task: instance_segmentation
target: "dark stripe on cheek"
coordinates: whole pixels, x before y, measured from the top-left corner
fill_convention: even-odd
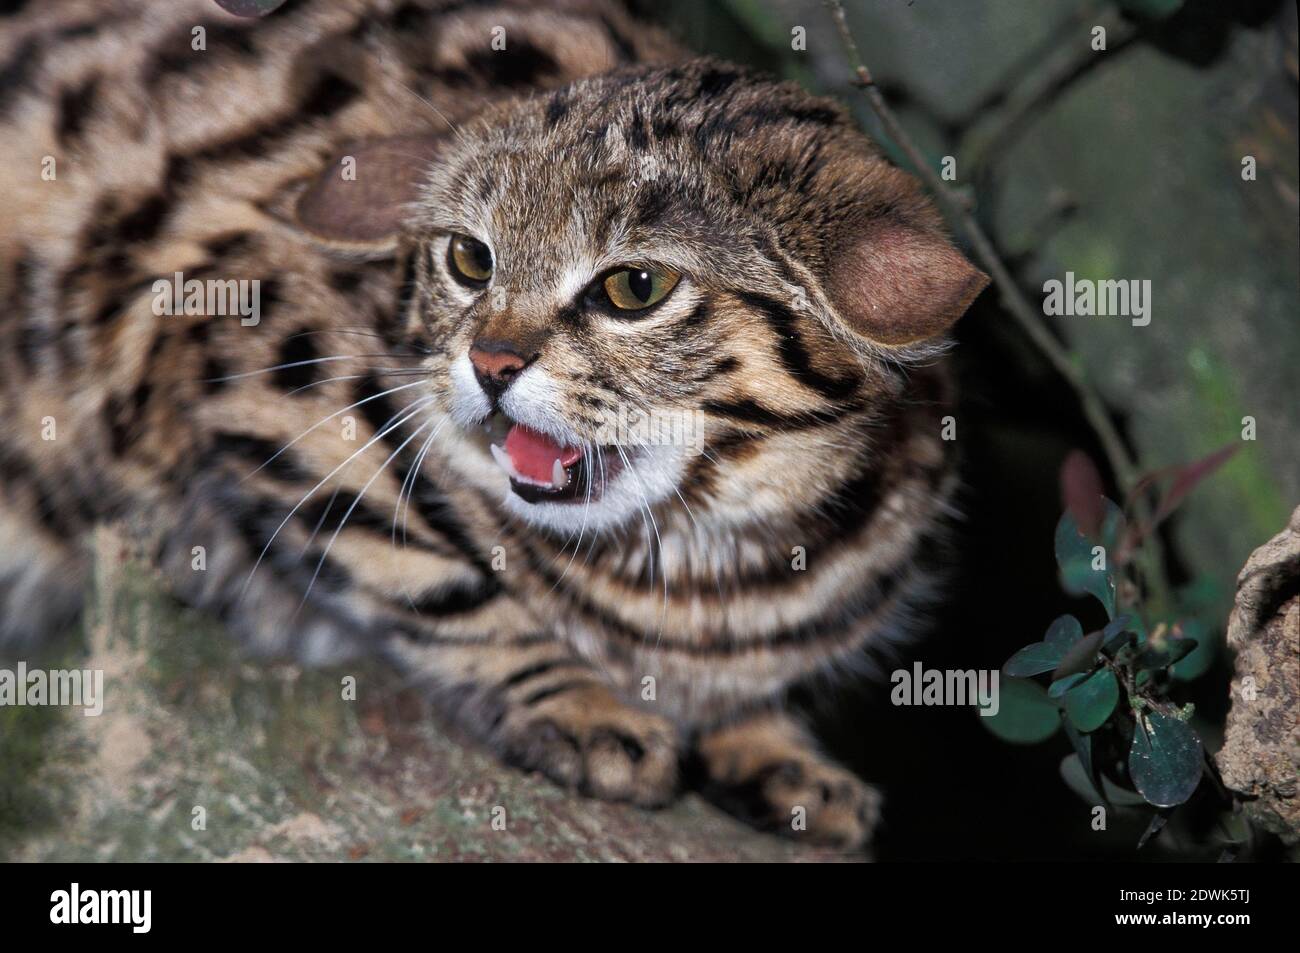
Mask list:
[[[774,428],[799,429],[823,425],[837,421],[843,416],[843,412],[835,409],[819,409],[795,415],[782,414],[765,407],[751,398],[730,401],[712,400],[704,402],[702,409],[709,413],[735,421]]]
[[[748,306],[759,312],[769,325],[775,337],[778,356],[786,372],[828,400],[839,401],[853,394],[861,384],[861,376],[852,371],[842,378],[832,378],[815,369],[798,331],[798,318],[790,308],[778,300],[752,292],[738,292],[737,297]]]

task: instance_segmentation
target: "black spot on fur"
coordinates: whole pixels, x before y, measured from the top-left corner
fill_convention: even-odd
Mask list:
[[[574,679],[540,689],[525,697],[522,701],[523,707],[532,707],[544,701],[572,691],[591,687],[592,681],[585,679]]]
[[[209,22],[201,24],[187,24],[168,35],[158,46],[155,57],[145,66],[142,78],[145,88],[151,88],[166,78],[186,74],[206,63],[220,61],[222,53],[250,59],[257,53],[251,31],[246,24],[222,24]],[[204,31],[204,50],[193,49],[194,29],[200,25]]]
[[[224,391],[230,382],[223,379],[229,376],[229,368],[216,357],[210,354],[205,357],[202,375],[202,382],[204,393],[211,396]]]
[[[697,96],[702,99],[707,99],[715,97],[725,92],[740,79],[740,72],[712,67],[705,71],[700,78]]]
[[[319,353],[310,334],[298,333],[283,340],[278,350],[276,364],[281,365],[273,372],[272,379],[275,386],[287,392],[310,386],[319,379],[318,371],[320,363],[302,363],[319,359]]]
[[[95,76],[77,86],[62,90],[59,97],[58,120],[56,128],[56,136],[59,143],[66,148],[71,146],[80,136],[88,118],[93,112],[100,85],[100,77]]]
[[[160,193],[149,197],[126,216],[120,219],[114,232],[117,239],[124,243],[136,243],[148,241],[156,236],[162,228],[170,211],[170,201],[167,195]]]
[[[650,137],[644,115],[639,108],[634,108],[627,129],[627,141],[630,147],[638,151],[644,151],[650,147]]]
[[[674,197],[672,189],[667,185],[660,182],[656,182],[639,192],[634,214],[636,224],[642,227],[650,227],[660,222],[664,215],[672,205]]]
[[[351,270],[334,270],[329,275],[327,280],[332,289],[342,294],[349,294],[355,291],[361,284],[364,278],[363,272]]]
[[[546,112],[546,119],[549,126],[555,126],[569,113],[570,105],[567,90],[561,90],[553,95],[548,104]]]
[[[526,40],[521,40],[509,44],[506,50],[477,49],[467,54],[466,59],[471,73],[489,85],[516,88],[533,86],[543,78],[558,73],[558,67],[554,59],[547,53]]]
[[[400,323],[408,316],[417,286],[416,277],[416,251],[411,251],[406,256],[402,264],[402,272],[397,301],[393,317],[396,323]]]
[[[291,450],[281,452],[281,446],[272,441],[248,434],[223,431],[214,434],[211,451],[214,457],[234,458],[249,472],[261,468],[260,472],[282,482],[302,483],[309,480],[310,476],[295,459]]]
[[[104,421],[109,437],[109,449],[114,457],[122,457],[138,440],[143,430],[142,423],[143,412],[152,393],[152,384],[146,380],[137,385],[128,397],[124,398],[117,395],[111,396],[106,402],[104,410]]]
[[[249,232],[240,231],[220,236],[205,243],[206,250],[213,256],[217,258],[222,258],[245,251],[251,246],[253,237]]]
[[[299,103],[299,114],[308,116],[325,117],[335,114],[359,96],[362,91],[356,84],[334,72],[327,72],[318,79]]]
[[[425,595],[414,601],[414,609],[418,614],[436,617],[443,617],[466,613],[480,608],[499,594],[499,588],[476,583],[468,585],[459,584]]]
[[[20,44],[7,61],[0,68],[0,115],[4,115],[21,94],[27,90],[41,63],[43,51],[36,37],[30,36]]]

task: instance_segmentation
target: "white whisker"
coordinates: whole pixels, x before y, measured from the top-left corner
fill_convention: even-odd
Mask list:
[[[299,605],[299,611],[306,602],[332,547],[346,523],[370,487],[407,445],[426,427],[433,422],[431,417],[418,427],[391,453],[359,491],[331,536],[317,563],[315,570]]]
[[[278,535],[307,500],[337,473],[394,429],[418,413],[423,406],[432,401],[434,397],[425,397],[407,405],[392,418],[364,445],[336,467],[300,499],[276,528],[259,554],[240,592],[240,600],[244,597],[258,568]],[[395,423],[391,422],[406,411],[411,411]]]

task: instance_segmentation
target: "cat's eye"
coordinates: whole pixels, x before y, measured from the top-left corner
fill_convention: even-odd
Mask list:
[[[493,271],[492,254],[487,245],[473,238],[462,235],[453,235],[449,244],[448,253],[449,267],[454,277],[466,284],[473,286],[481,286],[491,278]]]
[[[678,273],[666,269],[642,268],[630,268],[615,272],[606,277],[602,284],[606,297],[617,309],[625,311],[640,311],[660,302],[676,285],[680,277]]]

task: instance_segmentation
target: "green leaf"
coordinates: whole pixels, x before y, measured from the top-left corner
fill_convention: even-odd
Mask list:
[[[1002,680],[999,689],[999,709],[996,715],[981,717],[980,721],[991,731],[1004,741],[1019,744],[1035,744],[1054,735],[1060,724],[1059,709],[1047,696],[1043,688],[1031,680],[1019,678],[1007,678]]]
[[[1052,680],[1057,680],[1078,672],[1088,672],[1095,666],[1098,653],[1101,647],[1103,633],[1099,631],[1089,634],[1077,642],[1065,655],[1053,673]]]
[[[1084,635],[1083,628],[1078,619],[1071,615],[1067,614],[1058,617],[1050,625],[1044,637],[1044,642],[1059,649],[1062,655]]]
[[[1084,680],[1088,677],[1087,673],[1075,673],[1050,683],[1048,691],[1049,698],[1059,698],[1080,682]]]
[[[1148,802],[1158,807],[1171,807],[1186,801],[1195,790],[1201,778],[1203,754],[1200,740],[1187,722],[1150,710],[1137,720],[1129,756],[1129,769],[1136,788]]]
[[[1107,624],[1102,631],[1103,640],[1102,647],[1105,652],[1112,655],[1120,648],[1134,640],[1136,636],[1131,625],[1131,616],[1125,614]]]
[[[1058,650],[1054,647],[1042,642],[1038,642],[1029,645],[1016,652],[1004,665],[1002,670],[1005,675],[1013,677],[1028,677],[1052,670],[1059,664],[1061,656]]]
[[[1049,627],[1043,641],[1030,644],[1017,652],[1003,665],[1003,673],[1013,677],[1027,677],[1054,669],[1072,644],[1083,636],[1082,625],[1072,615],[1064,615],[1057,618]]]
[[[1087,537],[1079,529],[1074,518],[1068,511],[1060,518],[1055,535],[1055,551],[1064,590],[1074,595],[1091,594],[1103,603],[1109,618],[1114,618],[1116,605],[1115,567],[1114,558],[1117,554],[1124,527],[1124,517],[1118,506],[1108,499],[1105,502],[1105,515],[1096,537]],[[1094,560],[1100,560],[1103,568],[1093,569]],[[1094,555],[1094,548],[1099,546],[1102,550]]]
[[[1096,672],[1080,684],[1067,691],[1064,698],[1066,712],[1071,722],[1081,732],[1092,732],[1106,722],[1119,700],[1118,684],[1112,672],[1106,668]]]

